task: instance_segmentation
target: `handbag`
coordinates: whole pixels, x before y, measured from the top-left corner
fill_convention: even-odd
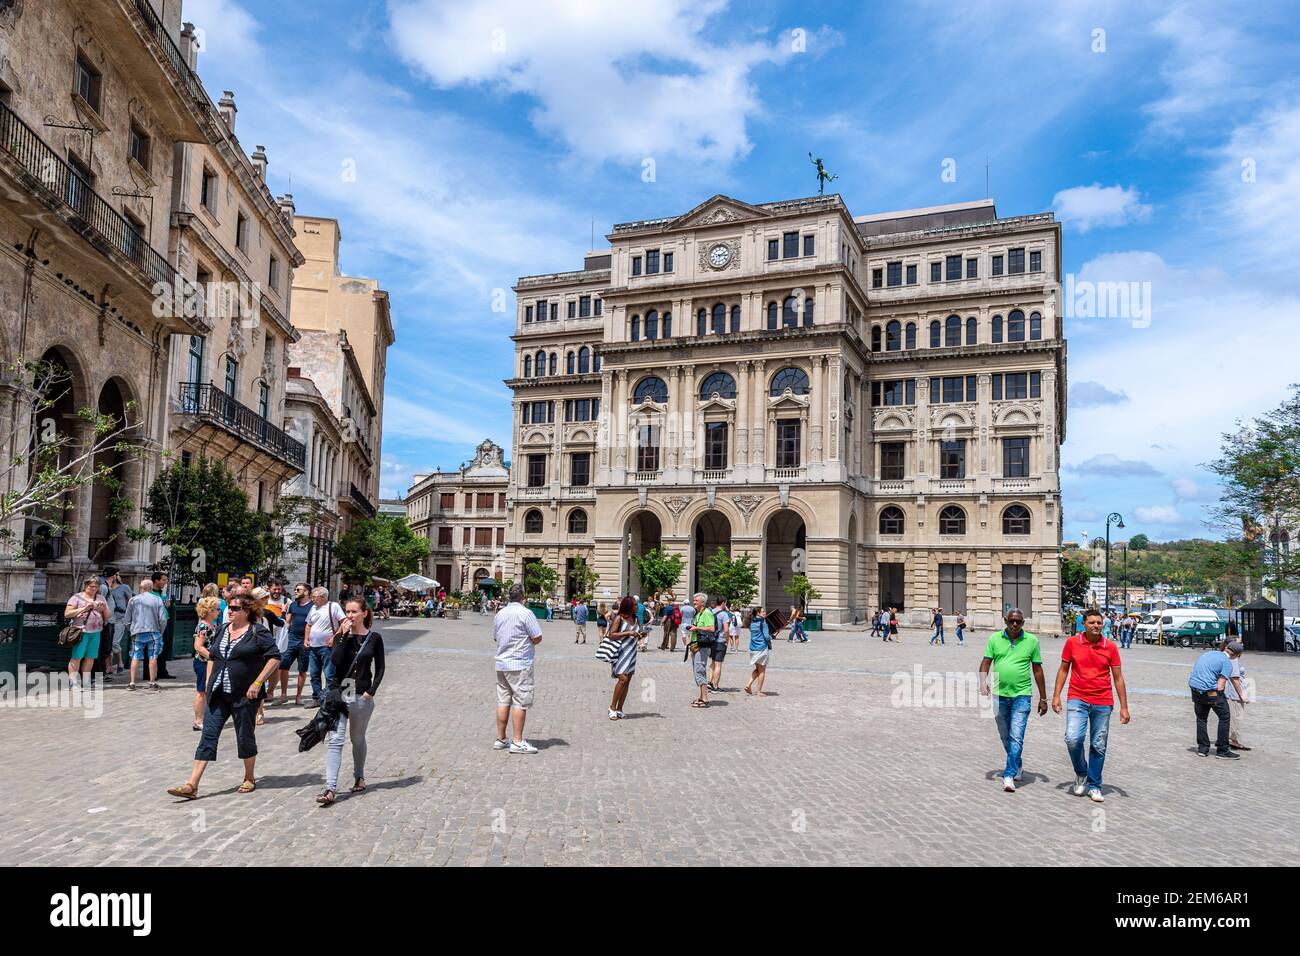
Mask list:
[[[623,640],[615,639],[615,634],[624,635],[630,635],[632,639],[636,639],[636,630],[624,630],[625,623],[620,615],[616,615],[615,619],[619,628],[617,632],[611,629],[608,635],[600,641],[596,653],[596,659],[604,663],[612,665],[617,659],[621,651]]]
[[[80,641],[83,635],[85,627],[84,621],[80,624],[75,623],[76,617],[73,621],[64,626],[59,632],[57,640],[59,647],[70,647]],[[90,612],[94,610],[95,604],[87,604],[83,611],[79,611],[77,616],[84,614],[88,618]]]

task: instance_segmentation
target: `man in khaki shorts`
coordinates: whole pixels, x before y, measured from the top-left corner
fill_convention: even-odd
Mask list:
[[[509,603],[494,617],[493,634],[497,644],[495,663],[497,681],[496,736],[493,749],[506,750],[513,754],[536,754],[538,749],[527,742],[523,735],[527,709],[532,706],[534,697],[534,648],[542,639],[542,631],[535,616],[523,605],[524,589],[522,583],[511,586],[508,597]],[[513,739],[508,741],[506,735],[507,723],[513,724]]]

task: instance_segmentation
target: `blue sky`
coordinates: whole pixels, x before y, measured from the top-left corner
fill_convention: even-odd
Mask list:
[[[658,0],[652,3],[512,3],[471,0],[185,0],[185,17],[205,32],[199,70],[215,101],[224,88],[236,91],[240,141],[268,147],[272,191],[294,193],[298,211],[342,220],[344,271],[378,278],[390,292],[398,342],[390,352],[381,482],[385,497],[403,493],[413,473],[460,465],[484,436],[510,447],[509,392],[500,381],[512,373],[513,281],[520,275],[579,268],[594,224],[598,243],[614,222],[680,213],[718,191],[755,203],[807,195],[817,186],[806,153],[822,156],[854,215],[983,197],[987,159],[990,191],[1002,216],[1054,210],[1064,222],[1064,268],[1078,282],[1132,282],[1150,308],[1120,317],[1067,318],[1071,396],[1062,474],[1067,539],[1103,532],[1106,512],[1123,512],[1128,530],[1158,539],[1219,534],[1204,523],[1217,491],[1203,468],[1234,421],[1277,405],[1300,374],[1297,211],[1300,192],[1300,8],[1297,4],[993,3],[820,4]],[[942,177],[946,160],[955,161],[955,182]]]

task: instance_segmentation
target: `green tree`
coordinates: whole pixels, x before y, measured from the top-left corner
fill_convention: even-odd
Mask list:
[[[1063,557],[1061,561],[1061,586],[1063,603],[1081,605],[1085,603],[1091,570],[1087,562]]]
[[[747,552],[732,560],[726,549],[720,549],[700,567],[701,588],[711,596],[725,598],[732,607],[740,608],[751,604],[758,590],[758,569],[752,557]]]
[[[553,595],[559,580],[559,575],[557,571],[543,561],[538,560],[528,563],[525,568],[524,588],[528,596],[543,600],[548,596]]]
[[[1131,537],[1128,543],[1129,550],[1138,551],[1149,549],[1150,544],[1149,539],[1145,534],[1139,533]]]
[[[346,580],[362,583],[372,577],[379,577],[395,580],[417,571],[430,552],[428,540],[414,533],[405,518],[381,516],[357,522],[339,541],[335,550],[336,566]]]
[[[682,573],[683,561],[680,556],[666,553],[657,547],[643,555],[634,557],[642,589],[649,595],[669,590],[675,586]]]
[[[805,574],[794,574],[784,587],[784,591],[797,599],[801,605],[805,607],[822,596],[820,592],[815,589]]]
[[[286,580],[288,576],[288,565],[296,563],[294,558],[304,552],[308,543],[308,536],[303,530],[310,521],[318,506],[313,500],[302,496],[282,495],[279,499],[275,510],[263,516],[263,559],[258,570],[258,580]]]
[[[212,582],[220,571],[236,574],[251,572],[261,566],[264,543],[264,518],[248,507],[248,497],[223,463],[201,456],[190,464],[174,462],[156,477],[149,490],[143,516],[152,527],[147,536],[165,547],[172,580],[179,585]]]
[[[584,603],[592,600],[595,588],[599,580],[599,576],[586,562],[584,558],[576,558],[572,572],[572,579],[577,599]]]

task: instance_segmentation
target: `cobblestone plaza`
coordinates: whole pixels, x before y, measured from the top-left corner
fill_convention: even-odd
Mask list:
[[[1114,865],[1290,864],[1300,842],[1300,826],[1290,811],[1300,794],[1295,728],[1300,717],[1300,661],[1286,655],[1246,655],[1260,701],[1250,707],[1247,741],[1255,748],[1237,762],[1197,758],[1186,680],[1195,650],[1139,646],[1124,652],[1132,723],[1112,723],[1103,806],[1066,794],[1073,777],[1062,740],[1063,716],[1032,717],[1026,739],[1025,780],[1016,794],[1003,794],[996,779],[1004,761],[993,723],[977,706],[895,706],[905,695],[896,675],[966,674],[976,671],[986,633],[932,648],[920,632],[906,632],[902,644],[883,644],[861,631],[815,632],[809,645],[776,644],[763,701],[743,694],[747,654],[730,654],[713,708],[690,710],[694,687],[679,653],[642,653],[623,722],[608,722],[609,668],[593,660],[594,642],[575,647],[569,622],[546,623],[537,661],[537,699],[526,732],[541,753],[526,758],[492,750],[493,664],[490,618],[476,616],[457,621],[396,620],[378,624],[390,649],[388,671],[369,732],[368,792],[320,809],[311,799],[322,787],[324,751],[299,754],[294,732],[311,714],[306,708],[272,707],[259,733],[258,790],[235,794],[241,775],[229,727],[197,801],[178,802],[163,791],[185,779],[198,735],[189,730],[192,681],[164,682],[162,692],[129,694],[122,683],[109,686],[101,717],[87,720],[82,711],[25,708],[0,710],[0,865],[304,864],[328,855],[337,864],[434,864],[615,865],[621,864]],[[1046,638],[1043,649],[1049,694],[1062,643]],[[916,693],[919,704],[944,704],[937,694]]]

